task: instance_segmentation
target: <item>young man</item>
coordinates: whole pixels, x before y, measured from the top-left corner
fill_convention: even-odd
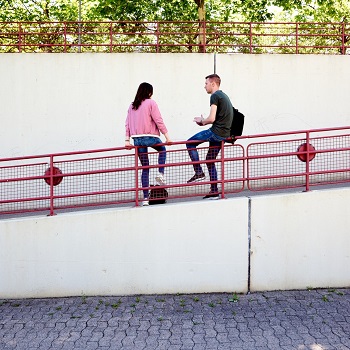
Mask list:
[[[199,132],[187,140],[190,141],[194,140],[198,142],[186,144],[190,157],[193,162],[199,161],[199,155],[196,147],[203,142],[209,141],[209,149],[205,160],[215,160],[220,150],[221,142],[230,136],[230,130],[233,118],[233,108],[230,99],[225,93],[220,90],[221,78],[216,74],[210,74],[205,79],[205,89],[208,94],[210,94],[210,112],[208,118],[199,117],[195,117],[194,120],[198,125],[203,126],[211,124],[212,125],[209,129]],[[205,179],[205,175],[200,164],[193,164],[193,166],[195,173],[193,177],[186,182],[188,183],[195,182]],[[212,183],[209,194],[204,197],[204,199],[219,199],[219,195],[217,183]],[[217,181],[217,173],[214,161],[213,163],[207,163],[208,173],[209,171],[210,181]]]

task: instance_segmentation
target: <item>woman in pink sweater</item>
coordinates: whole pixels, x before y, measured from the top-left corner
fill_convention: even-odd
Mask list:
[[[159,173],[156,177],[156,182],[160,185],[165,185],[164,172],[164,165],[166,161],[166,149],[164,145],[158,145],[163,142],[159,137],[161,132],[165,137],[167,143],[171,143],[167,128],[164,123],[160,112],[157,103],[151,99],[153,92],[153,88],[151,84],[144,82],[139,86],[134,100],[129,107],[125,124],[126,132],[125,143],[125,147],[131,149],[130,137],[132,138],[135,146],[138,146],[138,154],[141,164],[145,167],[149,166],[148,147],[152,147],[159,152],[158,160],[159,168]],[[143,188],[149,187],[149,168],[144,168],[142,172],[141,180]],[[142,205],[149,205],[149,193],[148,189],[143,189],[144,198]]]

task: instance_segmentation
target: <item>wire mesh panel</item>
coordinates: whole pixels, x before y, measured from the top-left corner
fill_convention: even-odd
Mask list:
[[[244,150],[243,146],[236,144],[232,145],[225,145],[224,150],[224,170],[223,177],[221,174],[221,178],[225,181],[225,193],[236,193],[241,191],[244,189],[245,179],[245,163]]]
[[[55,166],[59,167],[64,175],[62,183],[55,188],[55,208],[63,208],[79,206],[125,203],[134,201],[135,183],[135,172],[134,168],[135,160],[135,154],[126,154],[124,149],[123,151],[115,151],[103,152],[103,156],[97,156],[93,154],[85,155],[77,155],[76,159],[62,160],[55,158]]]
[[[297,187],[308,185],[317,185],[322,184],[346,182],[350,180],[349,171],[350,171],[349,150],[350,148],[349,135],[339,136],[315,138],[310,138],[308,142],[304,139],[259,143],[250,144],[247,148],[247,166],[248,188],[255,191]]]
[[[290,153],[296,152],[298,147],[302,142],[302,140],[291,140],[293,141],[256,143],[250,144],[247,148],[247,168],[248,188],[251,190],[265,190],[269,189],[295,187],[304,184],[305,163],[300,162],[295,155]]]
[[[49,208],[50,188],[44,180],[45,171],[48,169],[49,160],[42,163],[43,159],[33,159],[31,164],[28,163],[28,159],[6,162],[0,162],[0,213],[45,210]]]
[[[188,183],[188,181],[195,173],[193,163],[190,158],[187,149],[180,149],[172,150],[170,147],[167,151],[167,161],[165,167],[165,173],[166,187],[168,194],[168,199],[202,196],[206,195],[210,189],[210,184],[218,183],[219,187],[219,191],[226,193],[233,193],[243,190],[244,184],[244,150],[242,146],[238,145],[224,145],[224,155],[222,158],[221,150],[215,160],[206,160],[210,148],[202,145],[197,147],[200,161],[199,163],[206,177],[197,182]],[[158,152],[149,152],[150,168],[150,186],[155,186],[157,184],[155,178],[159,170],[158,161]],[[207,166],[210,162],[215,164],[217,175],[217,181],[211,181],[208,171]],[[139,169],[139,178],[141,178],[142,169]]]
[[[325,184],[330,184],[341,183],[350,181],[350,135],[341,135],[339,136],[316,138],[309,140],[316,150],[317,152],[315,157],[310,164],[310,185]]]
[[[135,155],[131,152],[127,155],[124,148],[123,151],[118,150],[101,152],[98,157],[96,153],[85,153],[51,156],[46,158],[46,162],[41,159],[32,161],[38,163],[28,164],[28,159],[11,161],[1,160],[0,165],[0,213],[6,213],[68,208],[134,202],[135,198],[136,175],[135,168]],[[59,170],[56,173],[50,170]]]
[[[192,197],[203,195],[210,190],[208,184],[209,178],[208,174],[199,184],[198,182],[189,184],[187,182],[194,174],[193,166],[187,150],[186,148],[174,150],[168,147],[165,168],[165,175],[166,187],[168,194],[168,199]],[[150,170],[150,185],[156,185],[155,177],[157,174],[159,169],[158,162],[158,152],[150,152],[149,155],[150,162],[153,166]],[[208,147],[198,147],[197,149],[201,160],[205,159]],[[206,166],[202,162],[202,168],[205,173],[206,171]],[[141,177],[142,168],[139,171],[139,177]]]

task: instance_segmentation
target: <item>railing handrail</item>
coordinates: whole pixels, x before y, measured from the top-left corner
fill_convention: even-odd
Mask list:
[[[217,180],[204,180],[199,183],[188,183],[186,179],[193,175],[193,163],[190,159],[186,147],[176,148],[179,144],[184,146],[190,141],[177,141],[167,145],[173,146],[177,149],[167,148],[167,154],[172,160],[164,165],[167,174],[174,176],[166,186],[172,199],[193,197],[202,195],[205,187],[216,183],[221,186],[220,194],[222,198],[231,193],[237,193],[246,189],[250,191],[275,190],[302,187],[308,192],[312,186],[324,184],[350,183],[350,126],[239,136],[237,143],[222,143],[220,156],[215,159],[207,159],[204,153],[209,149],[206,144],[197,147],[201,155],[199,164],[216,164],[219,175]],[[139,180],[141,171],[148,169],[154,173],[160,167],[156,160],[157,152],[152,150],[148,153],[153,161],[147,166],[139,165],[136,146],[129,150],[124,147],[109,148],[22,157],[0,158],[0,214],[15,214],[31,211],[49,211],[50,215],[54,215],[58,209],[64,209],[80,207],[91,207],[112,204],[134,203],[137,207],[140,201],[139,194],[142,190],[151,190],[153,187],[143,187]],[[245,146],[238,141],[258,139],[268,138]],[[33,158],[40,161],[30,163]]]

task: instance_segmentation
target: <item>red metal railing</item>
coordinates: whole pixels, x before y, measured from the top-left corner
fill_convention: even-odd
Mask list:
[[[148,52],[214,52],[237,53],[276,53],[305,54],[309,53],[334,54],[346,55],[349,47],[350,29],[350,24],[342,22],[327,23],[251,22],[247,23],[241,22],[146,22],[116,21],[118,22],[0,22],[0,52]]]
[[[140,205],[143,189],[151,190],[155,175],[158,173],[157,152],[150,152],[150,187],[142,189],[141,178],[142,167],[137,158],[137,147],[130,150],[123,148],[113,148],[98,150],[0,159],[0,214],[12,214],[28,212],[48,212],[50,216],[62,210],[68,210],[73,208]],[[260,135],[242,136],[235,144],[223,143],[219,155],[215,161],[218,174],[217,181],[222,198],[230,194],[246,191],[272,191],[290,188],[303,188],[307,191],[313,186],[346,183],[350,183],[350,127],[344,127]],[[166,179],[167,201],[203,196],[208,193],[211,182],[208,175],[205,181],[187,184],[187,180],[195,173],[184,142],[177,142],[167,147]],[[209,163],[205,160],[208,147],[202,145],[198,149],[201,163]]]

